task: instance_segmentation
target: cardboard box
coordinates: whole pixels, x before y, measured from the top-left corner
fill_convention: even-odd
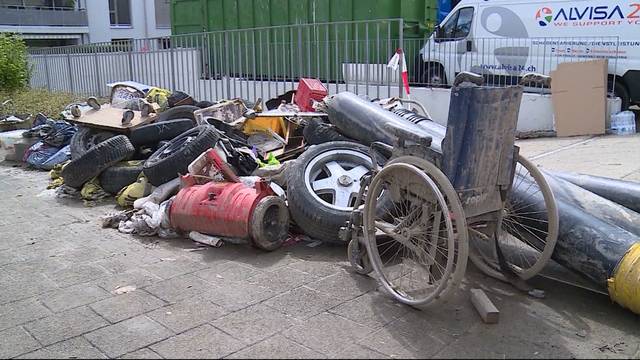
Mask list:
[[[558,136],[595,135],[605,133],[607,82],[607,59],[590,61],[565,63],[559,64],[556,70],[551,73],[552,79],[551,83],[555,122],[555,128]]]

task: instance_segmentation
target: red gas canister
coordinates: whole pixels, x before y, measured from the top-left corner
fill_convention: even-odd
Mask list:
[[[312,105],[314,100],[319,102],[327,96],[328,92],[320,80],[307,78],[301,78],[299,81],[295,96],[294,102],[297,104],[301,111],[308,112],[314,111]]]
[[[268,185],[263,181],[258,181],[253,188],[242,183],[222,182],[211,182],[201,185],[194,185],[181,189],[172,202],[169,218],[173,228],[184,232],[193,231],[223,237],[231,238],[250,239],[254,245],[265,250],[273,250],[279,247],[288,234],[289,217],[288,210],[283,200],[276,196]]]

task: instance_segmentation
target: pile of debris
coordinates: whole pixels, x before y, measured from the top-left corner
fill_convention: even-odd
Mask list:
[[[297,89],[265,102],[265,109],[262,100],[226,99],[214,102],[196,101],[187,94],[130,82],[108,84],[112,89],[109,103],[101,105],[94,97],[81,104],[72,104],[64,111],[62,120],[54,120],[38,114],[31,128],[0,133],[0,140],[9,160],[23,160],[28,166],[51,171],[51,186],[60,197],[75,197],[90,202],[114,196],[121,210],[105,217],[102,226],[116,228],[120,232],[145,236],[184,237],[212,246],[221,246],[224,242],[247,243],[266,251],[278,250],[293,234],[321,241],[345,244],[348,240],[342,235],[359,204],[363,177],[389,160],[402,134],[412,134],[418,144],[442,155],[448,129],[431,121],[427,110],[410,100],[393,98],[371,101],[347,92],[328,97],[327,89],[317,79],[300,79]],[[546,174],[558,202],[560,225],[556,232],[558,244],[552,259],[613,293],[620,294],[615,300],[639,313],[638,298],[627,294],[638,290],[639,279],[629,279],[638,274],[636,260],[640,258],[640,216],[636,205],[640,195],[637,185],[618,182],[619,191],[608,190],[608,185],[560,174]],[[636,200],[628,203],[623,193],[630,188],[636,189]],[[534,184],[515,196],[529,202],[528,192],[536,189]],[[524,221],[520,228],[529,231],[537,225]],[[375,150],[373,144],[388,144]],[[626,274],[618,272],[621,262]]]

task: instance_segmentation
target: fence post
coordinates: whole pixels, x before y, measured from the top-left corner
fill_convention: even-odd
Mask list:
[[[171,76],[171,90],[174,91],[176,90],[175,85],[176,87],[175,69],[174,48],[174,44],[173,40],[170,44],[170,54],[171,60],[170,58],[171,72],[170,70]]]
[[[70,53],[68,52],[66,53],[68,69],[68,73],[70,84],[70,89],[71,93],[75,93],[75,89],[74,82],[71,69],[71,60]]]
[[[51,91],[50,79],[50,75],[48,63],[48,57],[45,53],[44,57],[45,71],[45,72],[47,88],[48,91]]]
[[[226,89],[227,91],[226,98],[230,98],[231,96],[230,72],[229,55],[229,40],[228,35],[229,37],[229,32],[225,32],[224,34],[225,36],[225,40],[224,45],[222,48],[224,51],[225,60],[226,78]],[[224,78],[223,76],[223,80],[224,82]]]
[[[101,89],[100,82],[100,69],[99,65],[97,52],[98,48],[99,47],[95,46],[93,51],[95,68],[96,80],[96,86],[97,86],[95,95],[100,97],[100,87]]]
[[[403,85],[402,72],[404,71],[403,66],[403,61],[400,61],[399,64],[399,84],[398,82],[399,97],[402,98],[404,97]],[[403,20],[402,17],[399,21],[399,48],[401,48],[403,52],[402,56],[406,58],[406,54],[404,53],[403,34]]]
[[[128,46],[128,61],[129,79],[130,81],[134,81],[133,74],[133,58],[132,54],[133,50],[133,44],[130,43]]]

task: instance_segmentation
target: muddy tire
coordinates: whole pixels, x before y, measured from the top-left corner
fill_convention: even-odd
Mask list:
[[[289,212],[284,200],[276,196],[268,196],[259,201],[255,208],[251,218],[250,228],[251,240],[253,246],[262,250],[271,251],[278,249],[286,239],[288,235],[289,223]]]
[[[112,194],[116,194],[125,187],[137,181],[140,174],[143,170],[144,161],[138,161],[133,161],[121,162],[113,166],[106,169],[100,174],[99,179],[101,187],[106,191]]]
[[[287,175],[287,196],[291,216],[300,229],[310,237],[327,242],[345,244],[338,237],[339,230],[349,219],[353,208],[337,200],[338,196],[334,194],[332,200],[326,197],[333,189],[325,188],[322,194],[314,188],[316,181],[323,176],[320,172],[325,164],[330,162],[339,163],[343,170],[353,170],[356,166],[370,170],[372,166],[367,147],[357,143],[338,141],[336,142],[329,142],[311,147],[296,160]],[[353,199],[353,192],[358,190],[360,178],[355,178],[348,179],[350,187],[348,189],[342,188],[334,180],[336,193],[340,191],[349,191],[349,199]]]
[[[163,122],[171,120],[182,119],[188,119],[192,120],[195,126],[195,118],[194,111],[201,109],[197,106],[189,105],[181,105],[174,107],[170,108],[160,113],[157,117],[156,122]]]
[[[119,135],[108,139],[91,148],[80,157],[70,162],[62,171],[62,176],[66,185],[77,188],[81,187],[84,183],[97,176],[104,170],[121,161],[131,156],[136,151],[126,136]]]
[[[303,136],[307,143],[311,145],[317,145],[328,142],[335,141],[350,141],[350,139],[341,134],[337,130],[333,125],[325,123],[320,119],[312,118],[308,123],[303,130]]]
[[[202,125],[189,130],[181,134],[161,147],[149,157],[149,159],[145,162],[143,170],[150,183],[157,187],[175,178],[181,174],[186,174],[188,165],[206,150],[214,146],[219,139],[219,134],[213,126],[207,125]]]
[[[92,148],[104,141],[117,135],[112,132],[94,129],[80,126],[77,131],[70,140],[70,145],[71,159],[74,160],[79,158]]]
[[[187,118],[185,119],[181,119],[169,120],[141,126],[131,130],[129,137],[132,144],[137,147],[143,145],[154,144],[164,140],[170,140],[190,129],[194,127],[193,120]]]

